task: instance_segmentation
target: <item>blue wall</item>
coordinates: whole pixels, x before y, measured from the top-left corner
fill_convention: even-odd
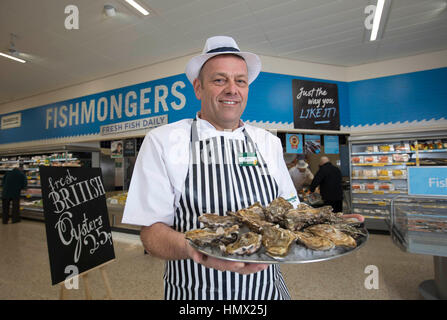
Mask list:
[[[336,83],[339,91],[340,125],[344,127],[413,121],[447,118],[447,68],[430,70],[352,82],[330,81],[322,79],[299,77],[266,72],[262,72],[250,87],[248,103],[242,120],[293,123],[292,79],[300,79]],[[22,115],[22,127],[0,130],[0,144],[91,134],[99,134],[101,126],[105,125],[167,114],[169,123],[185,118],[193,117],[200,108],[200,102],[195,97],[192,86],[184,74],[174,76],[129,86],[20,111]],[[59,125],[64,121],[62,116],[69,117],[69,107],[78,104],[80,109],[82,103],[87,104],[94,100],[95,106],[93,122],[76,123],[72,116],[72,124]],[[124,98],[129,92],[134,92],[134,96],[130,100],[138,111],[132,116],[125,115],[125,107],[123,102],[121,118],[111,116],[112,99]],[[108,116],[102,119],[105,99],[108,104]],[[164,96],[163,103],[157,103],[157,97]],[[176,105],[184,105],[180,108],[175,108]],[[78,116],[82,114],[79,109]],[[56,113],[58,117],[54,122]]]
[[[404,74],[352,82],[348,84],[350,124],[352,126],[402,122],[409,121],[416,121],[447,118],[447,68],[436,69]]]

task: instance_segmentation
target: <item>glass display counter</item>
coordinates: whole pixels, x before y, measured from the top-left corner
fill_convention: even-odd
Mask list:
[[[434,279],[423,281],[419,287],[419,291],[425,299],[447,299],[447,197],[410,196],[406,196],[398,196],[391,200],[391,215],[389,221],[391,235],[394,243],[406,252],[420,254],[425,254],[434,256]]]

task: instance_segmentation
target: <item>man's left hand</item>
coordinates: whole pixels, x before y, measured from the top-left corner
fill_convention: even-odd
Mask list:
[[[359,220],[360,223],[363,223],[364,221],[364,216],[363,216],[359,214],[346,214],[341,216],[343,217],[341,218],[345,219],[354,218],[358,220]]]

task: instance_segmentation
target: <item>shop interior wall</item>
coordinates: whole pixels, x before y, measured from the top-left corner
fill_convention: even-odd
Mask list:
[[[249,118],[261,114],[263,118],[272,118],[272,114],[262,114],[268,110],[263,108],[266,103],[277,109],[274,115],[281,114],[279,120],[289,123],[293,123],[293,113],[291,91],[291,79],[295,78],[306,79],[316,79],[339,83],[340,108],[341,124],[348,126],[355,126],[365,120],[371,123],[388,121],[390,111],[399,115],[401,121],[414,118],[431,120],[427,117],[439,117],[445,115],[446,105],[445,92],[442,87],[442,82],[446,75],[447,59],[447,50],[437,53],[421,55],[416,58],[408,58],[393,60],[394,72],[407,74],[392,75],[374,79],[362,80],[350,82],[350,79],[365,77],[369,70],[374,75],[374,70],[381,69],[387,62],[379,63],[358,67],[346,68],[315,64],[276,58],[261,56],[264,71],[258,80],[254,82],[250,94],[249,104],[244,117]],[[186,63],[190,57],[184,57],[173,60],[78,85],[71,87],[0,105],[1,112],[6,113],[26,109],[40,105],[95,93],[102,91],[139,83],[153,79],[182,74]],[[414,64],[419,69],[424,67],[423,60],[430,66],[445,66],[437,69],[412,73],[408,73]]]
[[[398,123],[409,122],[402,128],[406,131],[413,129],[407,124],[413,122],[416,127],[418,122],[428,122],[442,119],[447,120],[447,91],[445,85],[447,77],[447,67],[372,79],[350,82],[349,85],[349,108],[351,127],[379,124]]]

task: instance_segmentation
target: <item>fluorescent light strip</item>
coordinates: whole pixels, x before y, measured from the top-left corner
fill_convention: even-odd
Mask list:
[[[23,63],[27,62],[26,61],[22,59],[14,57],[10,55],[5,54],[0,52],[0,56],[1,56],[17,61]]]
[[[139,4],[133,0],[126,0],[127,4],[128,3],[141,13],[144,15],[149,15],[149,12],[145,9]]]
[[[383,11],[385,0],[378,0],[374,17],[373,24],[370,41],[374,41],[376,40],[380,24],[380,22]]]

